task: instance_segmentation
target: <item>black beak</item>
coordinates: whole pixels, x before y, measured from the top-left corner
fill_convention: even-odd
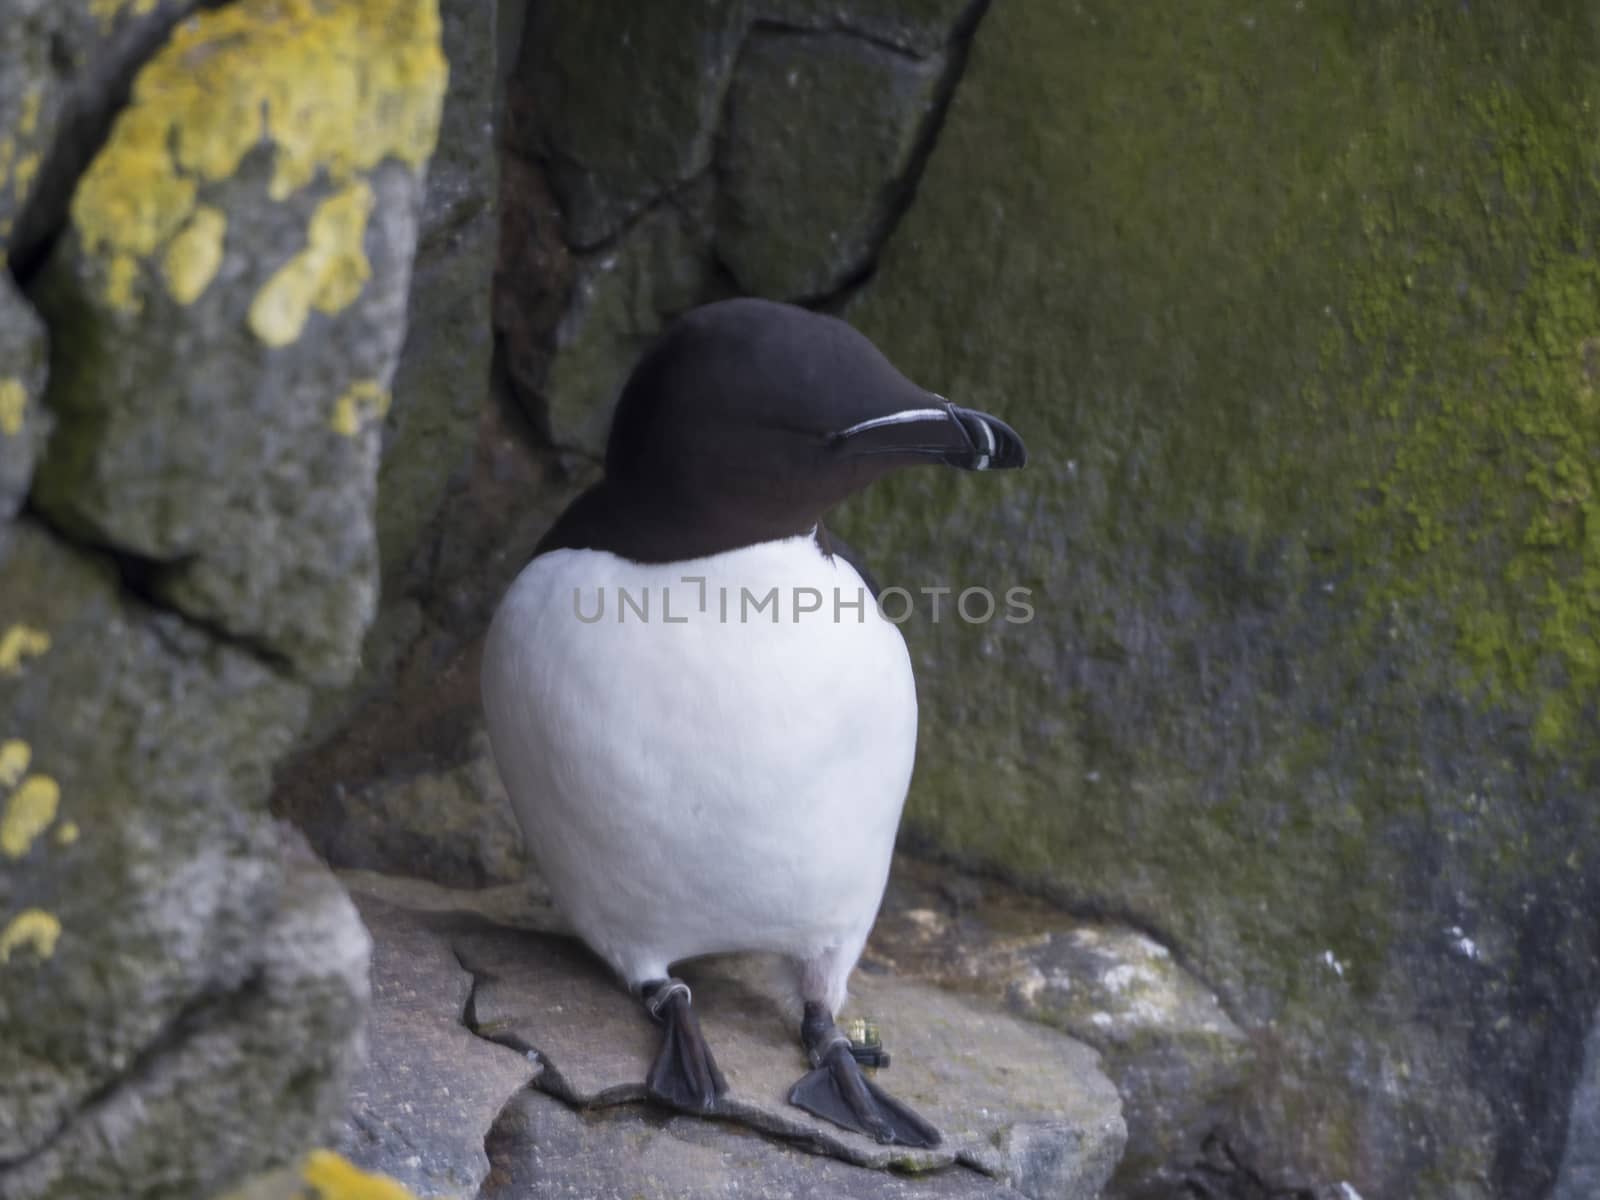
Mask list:
[[[830,443],[838,452],[851,457],[896,457],[908,462],[933,461],[968,470],[989,470],[1019,468],[1026,463],[1026,450],[1020,437],[1008,424],[988,414],[957,406],[939,397],[930,395],[930,406],[910,409],[863,421],[837,432],[830,436]]]

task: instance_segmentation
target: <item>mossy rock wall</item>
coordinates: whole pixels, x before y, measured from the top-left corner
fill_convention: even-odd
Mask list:
[[[915,201],[848,316],[924,386],[1011,419],[1030,443],[1031,467],[1006,480],[909,475],[856,501],[840,522],[888,584],[1033,588],[1032,624],[969,626],[951,616],[907,627],[919,671],[924,733],[906,826],[911,839],[1153,928],[1218,987],[1257,1042],[1258,1072],[1227,1132],[1270,1176],[1379,1196],[1526,1196],[1548,1188],[1565,1140],[1566,1108],[1599,988],[1600,816],[1594,807],[1600,640],[1600,10],[1573,2],[1509,6],[1298,2],[1059,6],[1004,0],[989,7]]]

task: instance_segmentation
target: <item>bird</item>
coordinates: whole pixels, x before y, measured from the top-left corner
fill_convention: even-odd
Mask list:
[[[615,973],[663,1030],[645,1085],[649,1097],[677,1109],[714,1113],[728,1090],[675,965],[714,953],[769,952],[788,962],[801,1008],[800,1041],[811,1066],[788,1094],[790,1104],[882,1143],[931,1148],[940,1131],[869,1078],[835,1019],[881,903],[916,751],[917,700],[910,656],[897,624],[878,610],[871,574],[822,521],[837,504],[896,470],[931,463],[975,472],[1022,467],[1027,451],[1010,425],[912,384],[869,339],[841,318],[774,301],[737,297],[696,307],[674,320],[641,355],[618,396],[599,481],[575,498],[545,535],[498,605],[484,643],[480,693],[492,752],[535,864],[574,931]]]

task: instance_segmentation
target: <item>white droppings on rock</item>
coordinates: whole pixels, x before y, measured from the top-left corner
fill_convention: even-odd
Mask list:
[[[1450,941],[1452,951],[1457,954],[1472,961],[1477,961],[1480,957],[1480,950],[1475,940],[1468,936],[1460,926],[1451,926],[1445,932]]]

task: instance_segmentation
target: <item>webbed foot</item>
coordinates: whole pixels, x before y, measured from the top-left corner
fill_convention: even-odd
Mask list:
[[[672,1107],[693,1112],[712,1111],[727,1090],[727,1084],[706,1042],[691,1004],[691,994],[687,985],[676,977],[644,984],[640,990],[646,1009],[664,1028],[662,1046],[646,1078],[646,1091],[651,1098]]]
[[[829,1122],[870,1137],[884,1144],[897,1144],[917,1148],[930,1148],[940,1144],[941,1134],[921,1116],[867,1079],[846,1037],[837,1028],[830,1013],[819,1004],[807,1002],[801,1036],[815,1068],[796,1083],[788,1095],[789,1102]]]

